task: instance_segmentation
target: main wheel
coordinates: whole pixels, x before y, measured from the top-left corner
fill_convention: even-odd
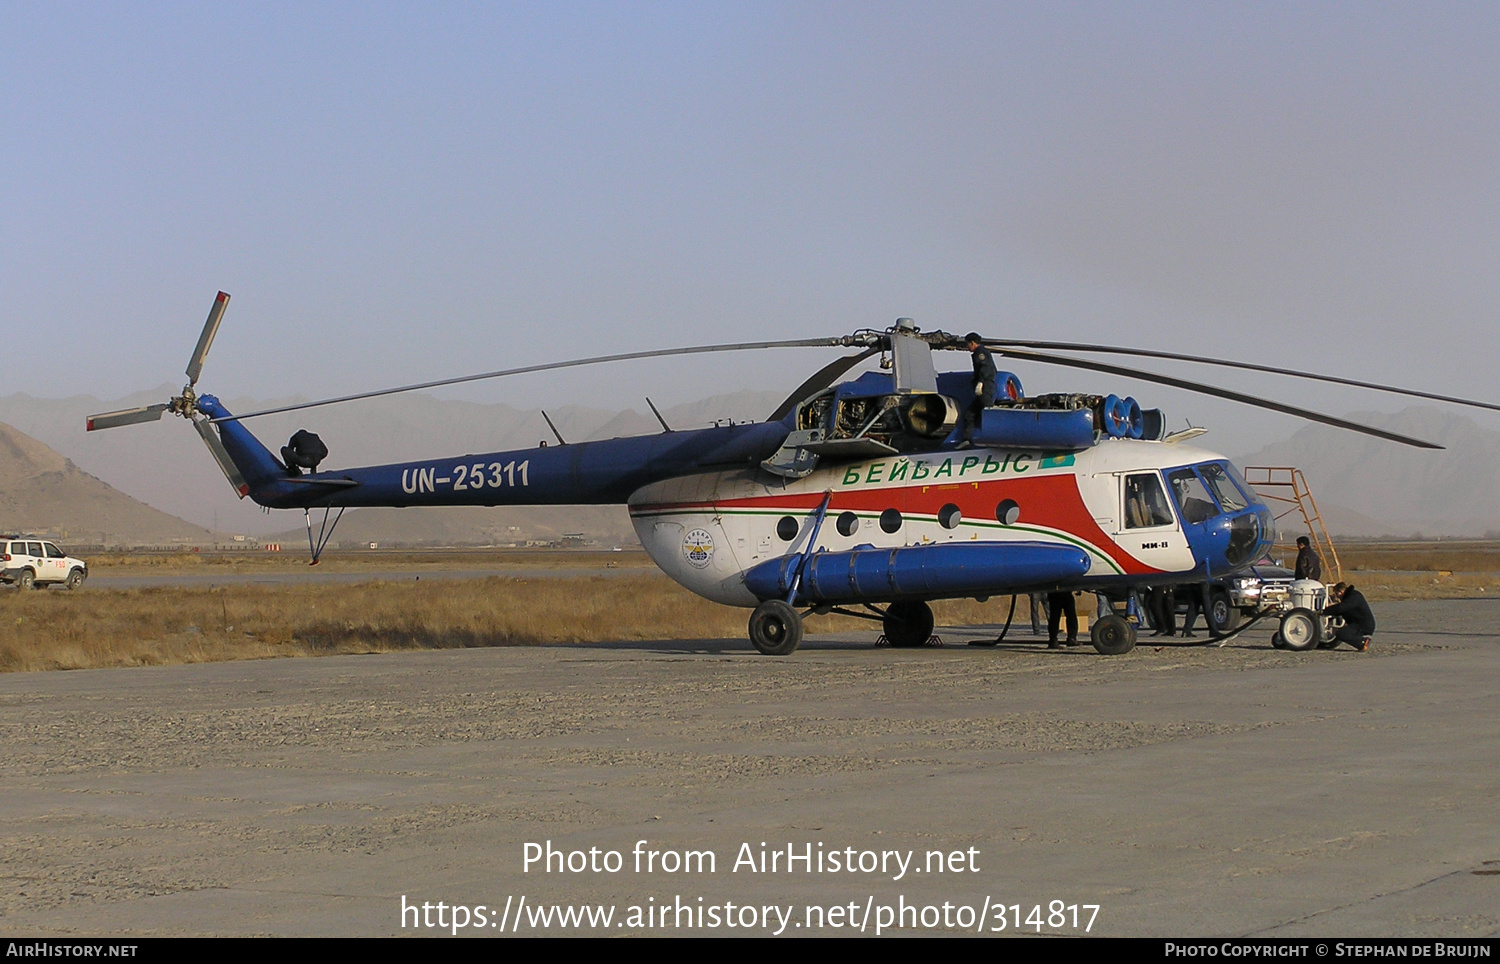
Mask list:
[[[1215,639],[1233,632],[1242,623],[1242,612],[1231,604],[1227,592],[1220,590],[1213,590],[1210,595],[1205,616],[1210,635]]]
[[[76,568],[70,571],[65,584],[69,590],[76,590],[80,588],[84,581],[84,575],[82,570]]]
[[[1320,621],[1318,615],[1306,608],[1294,608],[1282,617],[1279,630],[1284,649],[1299,652],[1310,650],[1316,647],[1320,641]]]
[[[1274,649],[1281,650],[1286,648],[1279,631],[1273,632],[1271,639],[1271,643]]]
[[[789,655],[797,649],[803,636],[802,618],[791,605],[781,600],[773,599],[761,603],[753,612],[749,621],[749,637],[755,648],[762,654],[777,656]]]
[[[926,602],[893,602],[887,609],[883,623],[885,634],[891,646],[905,648],[921,646],[931,637],[934,626],[934,618],[931,608]]]
[[[1110,613],[1102,617],[1095,622],[1091,630],[1091,640],[1097,652],[1104,655],[1121,655],[1129,652],[1136,644],[1136,630],[1133,624],[1117,614]]]
[[[24,569],[20,573],[16,580],[17,587],[21,590],[31,589],[36,587],[34,573],[29,569]]]

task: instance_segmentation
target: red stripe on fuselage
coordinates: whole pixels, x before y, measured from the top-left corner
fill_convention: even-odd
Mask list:
[[[944,505],[956,504],[965,518],[994,520],[998,503],[1010,498],[1020,507],[1018,524],[1038,526],[1063,531],[1105,552],[1128,574],[1152,574],[1163,571],[1146,565],[1124,551],[1096,522],[1084,503],[1075,476],[1071,472],[1024,478],[879,488],[834,490],[827,513],[833,516],[845,511],[877,514],[893,507],[907,514],[937,515]],[[814,492],[692,502],[639,504],[629,507],[632,515],[667,512],[713,511],[717,509],[783,510],[791,512],[816,510],[823,502],[824,493]]]

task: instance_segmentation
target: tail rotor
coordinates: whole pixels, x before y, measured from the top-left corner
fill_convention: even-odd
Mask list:
[[[217,432],[204,413],[199,410],[196,385],[231,296],[221,290],[216,296],[185,371],[188,381],[181,393],[165,402],[89,416],[86,421],[86,431],[95,431],[160,420],[164,413],[170,412],[190,420],[239,498],[244,498],[249,493],[249,486],[227,452]]]

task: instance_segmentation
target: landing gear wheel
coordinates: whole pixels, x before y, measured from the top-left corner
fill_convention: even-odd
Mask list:
[[[1096,651],[1104,655],[1121,655],[1127,653],[1135,647],[1137,634],[1134,625],[1124,618],[1112,613],[1102,617],[1095,622],[1091,630],[1091,638]]]
[[[1308,608],[1296,608],[1285,614],[1281,619],[1279,632],[1282,642],[1282,648],[1296,652],[1308,651],[1316,647],[1320,641],[1320,618]]]
[[[16,585],[19,590],[23,590],[36,588],[34,574],[31,570],[27,569],[21,572],[16,580]]]
[[[895,602],[888,607],[883,622],[884,631],[888,641],[893,647],[908,648],[922,646],[931,637],[934,625],[934,617],[930,606],[924,602]]]
[[[753,612],[749,621],[749,636],[754,647],[762,654],[776,656],[789,655],[797,649],[802,639],[803,629],[801,617],[792,606],[781,600],[773,599],[761,603]]]
[[[1279,631],[1273,632],[1271,639],[1272,647],[1278,650],[1283,650],[1286,648]]]
[[[68,576],[65,584],[67,589],[72,590],[76,590],[80,588],[84,581],[84,575],[82,571],[78,569],[73,569]]]
[[[1222,590],[1214,590],[1209,597],[1208,606],[1205,616],[1211,638],[1218,639],[1233,632],[1241,625],[1243,613],[1231,604],[1227,593]]]

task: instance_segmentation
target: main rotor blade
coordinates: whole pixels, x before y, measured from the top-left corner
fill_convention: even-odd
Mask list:
[[[1438,394],[1339,377],[1232,360],[1126,347],[1043,341],[985,339],[985,345],[1000,347],[1015,346],[1024,348],[1119,354],[1190,362],[1287,376],[1397,394],[1496,411],[1500,411],[1500,404]]]
[[[798,404],[830,386],[856,365],[880,351],[879,347],[872,347],[861,353],[837,359],[816,372],[789,395],[766,420],[770,422],[777,422],[786,417]]]
[[[158,421],[169,406],[165,404],[154,404],[136,408],[88,416],[86,422],[86,431],[93,431],[152,421]]]
[[[1167,375],[1156,374],[1104,363],[1003,347],[993,349],[1003,356],[1117,375],[1170,386],[1287,414],[1403,444],[1430,449],[1444,449],[1441,445],[1356,423],[1297,407]]]
[[[239,498],[244,499],[249,492],[249,486],[232,460],[214,428],[206,420],[194,418],[193,424]]]
[[[215,300],[185,372],[189,379],[189,386],[196,385],[205,358],[212,344],[230,297],[227,293],[219,291]]]
[[[445,379],[285,406],[211,419],[214,423],[239,420],[412,391],[522,374],[564,369],[627,360],[733,351],[799,347],[835,347],[866,343],[855,336],[840,336],[829,338],[724,344],[633,352],[541,364]]]

